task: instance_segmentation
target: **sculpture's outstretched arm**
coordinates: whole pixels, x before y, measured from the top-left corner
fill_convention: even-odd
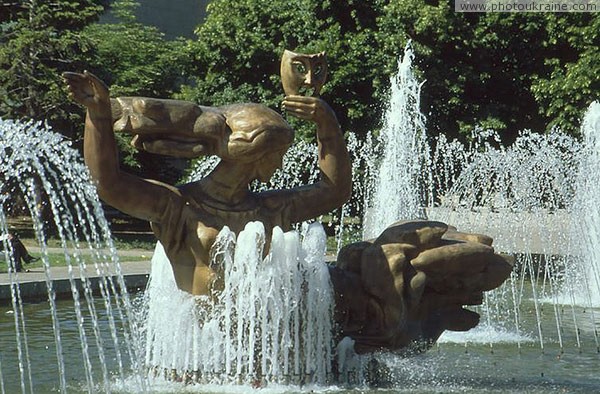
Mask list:
[[[84,158],[92,177],[97,183],[98,194],[101,199],[112,206],[132,216],[155,222],[160,222],[162,214],[166,211],[169,202],[181,198],[179,192],[171,186],[157,182],[144,180],[129,174],[120,171],[119,167],[117,146],[114,138],[109,91],[105,84],[93,74],[86,72],[82,74],[67,72],[63,76],[73,99],[87,108],[84,135]]]
[[[464,331],[471,329],[479,323],[479,314],[464,308],[465,305],[480,305],[483,301],[483,292],[497,288],[509,277],[513,267],[512,258],[494,252],[491,238],[484,235],[461,233],[441,222],[429,221],[398,222],[385,229],[377,239],[350,244],[339,250],[336,266],[329,270],[336,295],[336,319],[344,334],[355,340],[355,350],[360,353],[384,350],[407,352],[424,350],[432,345],[445,330]]]
[[[318,157],[318,163],[321,174],[320,179],[317,183],[289,190],[289,198],[292,204],[289,213],[291,223],[298,222],[310,219],[326,213],[342,205],[349,199],[351,192],[351,168],[349,154],[337,119],[333,111],[326,102],[316,97],[294,96],[287,96],[283,103],[286,112],[299,118],[315,122],[317,127]]]

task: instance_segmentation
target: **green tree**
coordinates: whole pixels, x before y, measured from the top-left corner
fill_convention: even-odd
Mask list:
[[[164,34],[153,26],[147,26],[137,22],[134,12],[139,5],[138,1],[126,0],[117,0],[111,6],[111,11],[119,20],[115,23],[98,23],[89,25],[83,30],[82,35],[85,39],[92,44],[95,50],[87,60],[93,71],[110,86],[112,95],[131,95],[161,97],[171,97],[174,92],[179,89],[179,85],[183,80],[184,72],[189,65],[187,45],[184,40],[166,40]]]
[[[382,73],[376,68],[370,67],[374,62],[372,58],[378,54],[374,47],[372,29],[365,26],[374,24],[381,1],[353,1],[347,2],[304,0],[296,1],[292,8],[288,3],[263,0],[216,0],[209,3],[207,19],[196,31],[198,38],[191,46],[196,67],[194,83],[182,89],[182,98],[210,105],[220,105],[233,102],[248,101],[262,102],[276,109],[283,98],[279,75],[279,60],[284,48],[308,53],[327,50],[331,73],[322,94],[335,109],[344,129],[349,130],[357,128],[364,130],[372,125],[377,118],[371,100],[374,94],[374,86],[383,85],[379,77]],[[294,125],[302,130],[303,124],[298,123]]]
[[[166,40],[163,33],[153,26],[148,26],[138,23],[134,13],[139,4],[136,0],[118,0],[112,4],[111,11],[117,19],[116,23],[91,24],[83,30],[82,36],[93,45],[95,51],[88,56],[89,70],[97,75],[110,86],[112,96],[140,96],[170,98],[179,88],[191,62],[185,40]],[[130,136],[117,134],[117,138],[122,154],[121,159],[128,171],[174,183],[181,175],[181,163],[175,163],[178,169],[174,169],[173,160],[143,152],[139,152],[129,144]]]
[[[284,48],[306,51],[328,50],[331,77],[322,94],[336,111],[344,129],[362,134],[376,129],[388,94],[389,78],[396,70],[396,63],[407,41],[411,39],[416,55],[417,71],[425,82],[422,92],[422,110],[429,118],[429,131],[453,136],[466,135],[477,125],[495,128],[509,143],[521,129],[543,130],[549,125],[558,124],[568,132],[576,133],[582,112],[598,91],[598,14],[547,14],[455,13],[451,1],[400,0],[328,1],[300,0],[291,7],[287,4],[263,0],[214,0],[210,5],[205,23],[197,28],[198,40],[190,45],[195,57],[194,83],[184,88],[180,97],[208,104],[216,105],[237,101],[259,101],[277,108],[282,97],[278,74],[278,59]]]
[[[538,74],[534,76],[531,90],[540,106],[540,111],[549,122],[549,126],[557,126],[565,130],[571,131],[579,126],[584,110],[590,105],[592,101],[600,99],[600,32],[600,15],[596,13],[577,13],[565,15],[550,14],[546,15],[548,36],[542,44],[543,49],[548,53],[544,60],[544,65],[550,70],[543,74]]]
[[[75,106],[65,95],[60,72],[81,68],[87,53],[92,50],[88,41],[81,39],[80,30],[91,22],[95,21],[103,10],[102,1],[84,0],[76,2],[63,0],[58,0],[50,2],[38,0],[27,0],[10,4],[2,9],[0,24],[1,35],[0,40],[0,116],[8,118],[46,120],[56,129],[68,136],[74,136],[79,131],[73,125],[81,119]]]
[[[402,31],[412,39],[420,61],[419,67],[426,82],[423,88],[424,111],[429,112],[430,130],[441,132],[467,134],[476,125],[490,126],[504,134],[504,140],[510,142],[519,130],[529,128],[540,132],[558,124],[566,132],[577,134],[583,112],[594,99],[599,86],[600,58],[597,49],[600,43],[598,29],[600,25],[598,14],[572,13],[568,14],[540,13],[454,13],[450,1],[440,1],[432,6],[426,1],[395,1],[390,3],[380,20],[385,48],[403,40],[403,34],[391,34],[395,28]]]
[[[186,44],[182,41],[167,41],[156,28],[137,23],[133,12],[138,3],[131,0],[116,0],[109,6],[119,19],[118,23],[106,24],[96,23],[100,14],[104,11],[107,0],[57,1],[26,0],[9,4],[1,9],[0,19],[0,117],[21,119],[47,120],[54,129],[80,144],[83,128],[83,109],[68,98],[61,75],[65,71],[78,71],[89,70],[97,74],[110,85],[114,95],[135,95],[161,97],[170,97],[182,81],[183,69],[186,64]],[[121,159],[132,171],[153,172],[153,176],[163,179],[171,179],[177,177],[162,160],[157,160],[144,153],[139,153],[129,146],[128,137],[118,136],[125,153]]]
[[[544,120],[539,116],[538,106],[530,90],[532,76],[537,72],[543,72],[543,53],[535,52],[546,35],[542,14],[455,13],[450,2],[441,0],[437,5],[430,5],[423,1],[398,1],[390,4],[380,19],[383,47],[388,48],[408,37],[413,41],[419,69],[424,80],[422,105],[428,115],[430,131],[453,135],[468,134],[475,125],[489,126],[504,134],[507,140],[513,139],[519,129],[526,128],[544,130]],[[390,34],[395,28],[403,33]]]

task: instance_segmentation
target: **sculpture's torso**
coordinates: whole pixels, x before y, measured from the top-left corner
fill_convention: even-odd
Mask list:
[[[253,221],[259,221],[264,224],[268,241],[273,227],[278,226],[285,230],[290,228],[289,216],[286,205],[270,198],[265,198],[262,193],[252,193],[250,199],[239,210],[219,206],[202,201],[198,201],[189,195],[183,195],[183,205],[176,199],[169,205],[164,215],[164,220],[160,223],[150,223],[155,234],[164,247],[167,255],[172,264],[177,285],[182,289],[196,295],[208,295],[218,273],[210,266],[210,249],[214,244],[219,232],[226,226],[236,234],[243,230],[247,223]]]

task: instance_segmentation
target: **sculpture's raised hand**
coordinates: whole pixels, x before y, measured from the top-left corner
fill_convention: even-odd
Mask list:
[[[406,348],[412,343],[421,342],[427,345],[433,343],[444,330],[465,331],[477,325],[479,321],[479,314],[463,308],[464,305],[477,305],[482,303],[483,292],[499,286],[510,274],[512,266],[508,259],[495,253],[491,246],[492,238],[474,234],[461,233],[443,223],[427,221],[396,223],[387,229],[375,240],[350,244],[339,252],[337,265],[340,269],[332,270],[332,278],[337,295],[338,320],[342,326],[345,334],[356,340],[355,349],[360,352],[367,352],[383,349],[393,350]]]
[[[317,97],[292,95],[286,97],[283,102],[283,107],[288,114],[306,120],[312,121],[321,126],[337,125],[337,120],[334,112],[325,101]]]
[[[108,87],[97,77],[91,73],[84,71],[84,73],[64,72],[62,75],[66,83],[71,98],[78,103],[86,107],[92,113],[101,111],[106,109],[110,109],[110,100]]]

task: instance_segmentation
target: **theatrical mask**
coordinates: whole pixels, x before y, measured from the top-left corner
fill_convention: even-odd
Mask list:
[[[326,81],[327,73],[327,61],[325,52],[314,54],[303,54],[285,50],[281,60],[281,66],[280,70],[284,91],[287,96],[292,95],[319,96],[322,87]]]

